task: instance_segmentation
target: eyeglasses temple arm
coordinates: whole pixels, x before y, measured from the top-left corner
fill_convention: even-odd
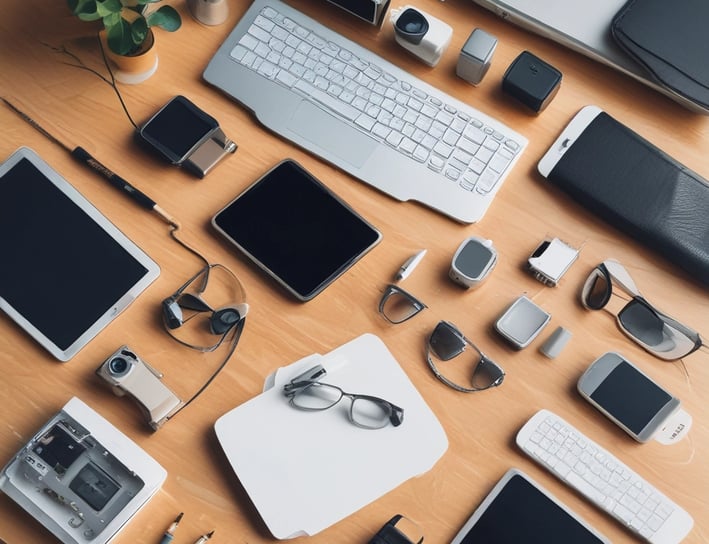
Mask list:
[[[627,292],[633,296],[642,296],[634,281],[626,269],[617,261],[613,259],[606,259],[603,263],[611,276],[612,280],[614,280]]]

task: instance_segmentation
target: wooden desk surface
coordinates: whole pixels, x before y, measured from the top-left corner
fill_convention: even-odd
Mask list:
[[[201,265],[169,238],[166,226],[81,167],[6,108],[0,107],[0,158],[22,145],[32,147],[162,266],[162,276],[119,317],[68,364],[55,361],[3,314],[0,318],[0,402],[0,465],[10,460],[41,425],[74,395],[88,403],[157,459],[170,473],[162,489],[115,540],[119,543],[156,543],[176,513],[186,512],[174,543],[191,543],[203,532],[216,528],[213,542],[258,543],[274,541],[227,463],[213,432],[215,419],[259,393],[265,377],[275,369],[314,352],[324,353],[367,331],[381,336],[445,427],[450,448],[430,472],[413,479],[307,541],[315,543],[364,544],[389,517],[399,512],[420,523],[428,543],[448,543],[500,476],[511,466],[523,469],[615,542],[634,542],[634,537],[520,453],[514,445],[515,432],[536,410],[545,407],[561,414],[691,512],[696,524],[686,543],[709,543],[709,471],[705,459],[709,446],[709,354],[700,351],[685,359],[686,368],[651,357],[622,335],[609,313],[584,311],[578,303],[578,291],[590,269],[607,257],[619,258],[651,302],[709,336],[709,292],[675,267],[608,226],[544,182],[536,172],[537,161],[572,115],[585,104],[595,103],[698,172],[708,178],[709,121],[616,72],[509,25],[466,0],[416,0],[415,4],[454,26],[453,40],[438,67],[428,68],[395,44],[389,23],[379,32],[320,0],[297,2],[306,12],[428,82],[508,124],[529,138],[530,144],[481,223],[462,226],[414,203],[399,203],[267,132],[244,109],[201,80],[202,70],[249,3],[245,0],[232,0],[229,22],[217,27],[204,27],[192,19],[183,1],[173,2],[183,15],[184,26],[174,34],[159,32],[160,66],[155,76],[140,85],[119,87],[135,120],[143,121],[172,96],[183,93],[215,117],[240,148],[203,181],[160,163],[136,148],[130,127],[111,88],[93,75],[63,63],[68,59],[47,46],[66,46],[94,68],[103,70],[91,25],[77,21],[62,2],[6,1],[0,25],[0,92],[72,146],[82,145],[182,220],[184,237],[212,260],[229,266],[243,280],[252,309],[236,355],[202,397],[157,433],[150,433],[133,403],[115,396],[93,373],[102,360],[125,342],[165,374],[167,383],[186,398],[208,374],[218,357],[198,354],[176,344],[161,330],[159,304]],[[312,302],[298,304],[214,234],[208,223],[213,214],[264,171],[285,157],[297,159],[383,232],[383,242]],[[689,438],[671,447],[636,443],[577,396],[575,382],[594,357],[618,350],[680,398],[695,420]],[[450,390],[433,377],[421,353],[427,336],[440,318],[454,322],[508,371],[502,387],[470,396]],[[535,117],[500,93],[500,82],[507,65],[526,48],[560,69],[564,75],[560,91],[546,111]],[[528,348],[516,353],[490,330],[494,320],[512,299],[524,292],[553,315],[550,327]],[[406,324],[389,326],[375,311],[381,289],[407,257],[422,247],[429,253],[405,286],[427,303],[430,308]],[[499,264],[484,286],[466,293],[446,279],[449,261],[457,245],[471,234],[492,238],[500,253]],[[522,265],[538,242],[554,235],[582,248],[581,255],[557,288],[544,287],[525,272]],[[500,39],[491,70],[477,89],[454,76],[458,52],[474,27],[481,27]],[[46,531],[3,494],[0,498],[0,538],[11,544],[49,542]],[[556,360],[545,359],[537,349],[558,324],[573,331],[572,341]],[[333,500],[347,492],[333,483]]]

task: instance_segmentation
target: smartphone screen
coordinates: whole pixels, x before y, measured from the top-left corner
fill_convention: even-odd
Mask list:
[[[580,379],[578,385],[579,392],[611,419],[617,423],[637,440],[643,442],[649,439],[671,413],[679,407],[679,400],[662,388],[631,363],[615,353],[607,353],[592,363]]]
[[[672,400],[672,396],[666,392],[644,375],[640,373],[626,361],[621,361],[610,373],[607,377],[591,395],[591,398],[632,431],[636,434],[640,434],[656,414],[661,411],[664,406]]]

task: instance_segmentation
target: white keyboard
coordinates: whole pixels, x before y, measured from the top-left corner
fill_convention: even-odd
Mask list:
[[[558,416],[547,410],[540,410],[519,431],[516,438],[517,445],[528,455],[559,478],[647,541],[653,544],[677,544],[690,532],[694,521],[688,513],[617,458]]]
[[[205,78],[242,102],[255,112],[260,121],[276,132],[366,182],[400,200],[417,200],[463,222],[474,222],[481,218],[526,145],[527,140],[498,121],[434,88],[278,0],[256,0],[207,67]]]

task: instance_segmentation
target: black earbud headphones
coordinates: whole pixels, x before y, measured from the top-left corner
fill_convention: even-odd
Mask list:
[[[235,326],[241,319],[245,317],[248,311],[248,304],[245,303],[214,309],[199,296],[190,294],[175,294],[162,301],[163,315],[167,327],[173,330],[178,328],[184,324],[182,308],[186,308],[198,312],[211,312],[211,316],[209,320],[209,326],[211,334],[220,335],[225,334]]]
[[[222,336],[222,339],[236,326],[243,320],[248,312],[249,307],[247,303],[241,303],[218,308],[214,308],[202,298],[200,294],[187,293],[183,292],[202,275],[206,277],[212,267],[222,265],[210,265],[201,270],[191,278],[173,294],[162,301],[163,320],[168,331],[177,329],[185,323],[183,309],[191,310],[197,313],[210,312],[209,329],[212,334]]]

